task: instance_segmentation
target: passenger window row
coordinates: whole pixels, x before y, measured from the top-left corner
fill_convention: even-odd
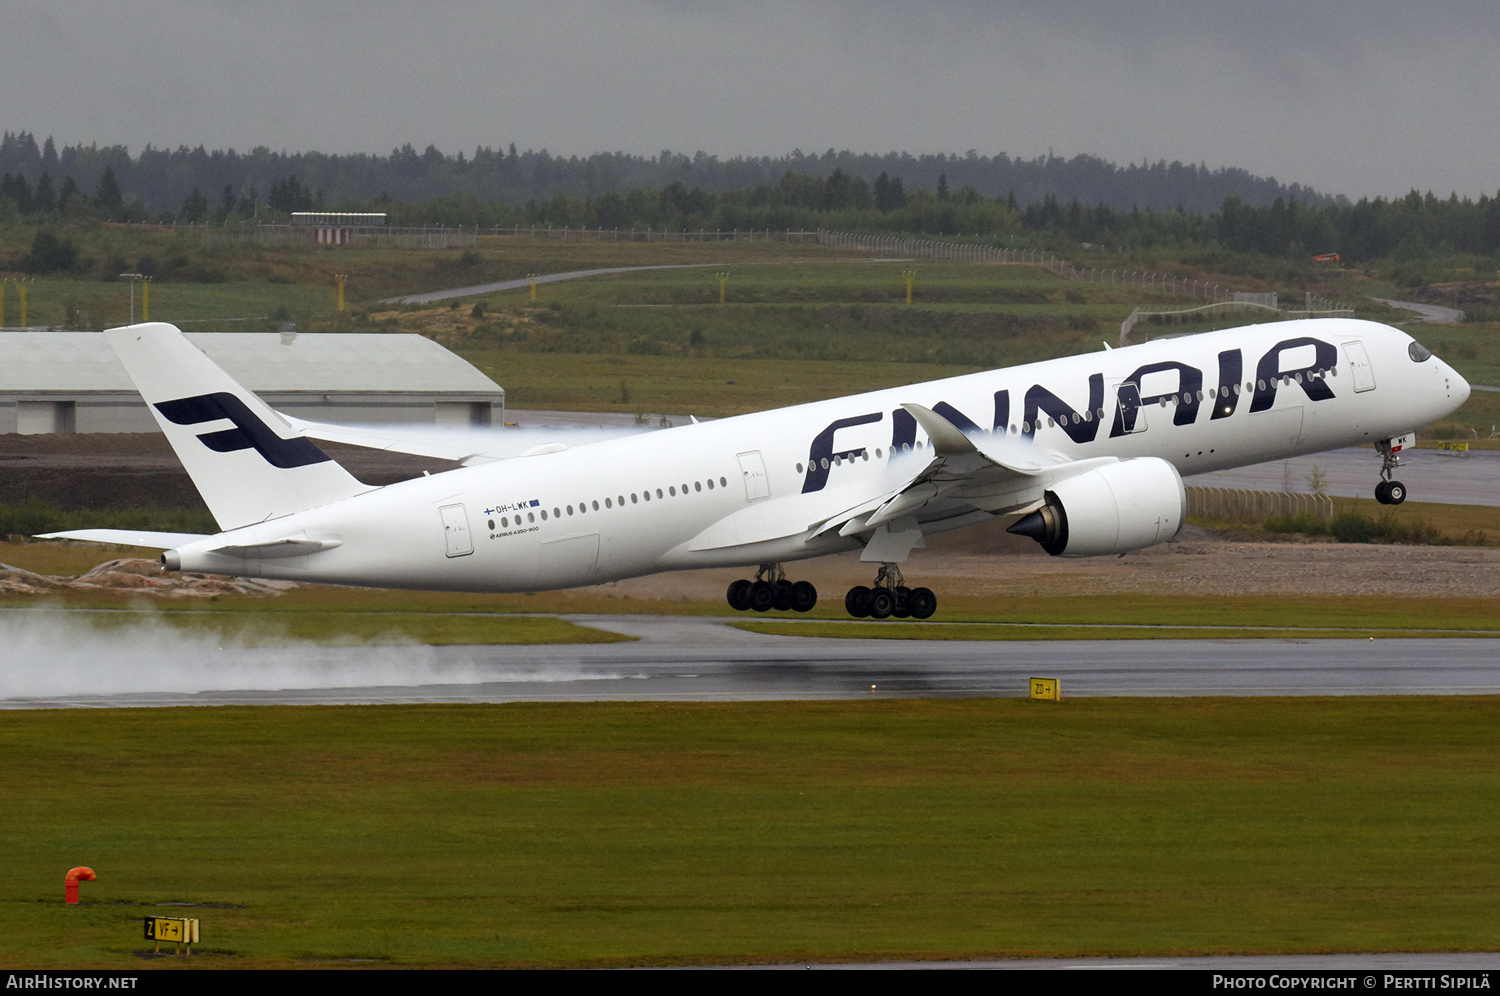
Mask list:
[[[565,516],[584,515],[591,511],[601,511],[601,503],[598,499],[590,501],[580,501],[576,507],[571,504],[551,508],[551,518],[560,519]],[[548,510],[526,511],[524,524],[521,513],[515,515],[514,524],[518,526],[528,523],[535,523],[539,515],[542,522],[549,519]],[[634,492],[629,495],[629,503],[651,502],[654,490],[648,488],[640,492]],[[657,500],[679,496],[678,486],[673,485],[666,489],[656,488],[653,495]],[[603,498],[603,509],[626,506],[626,495],[621,494],[611,498]],[[702,492],[706,486],[710,492],[716,488],[715,480],[710,478],[703,481],[692,482],[691,488],[696,492]],[[511,516],[500,516],[499,528],[510,528]],[[681,486],[681,495],[686,496],[689,492],[690,485],[684,482]],[[717,481],[718,488],[727,487],[727,479],[721,476]],[[490,519],[488,523],[490,530],[496,529],[495,519]]]

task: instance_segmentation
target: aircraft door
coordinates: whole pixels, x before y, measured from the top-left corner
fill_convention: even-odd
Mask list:
[[[769,480],[763,458],[759,451],[752,451],[738,454],[748,501],[755,501],[768,498],[770,494]]]
[[[1353,383],[1353,389],[1356,393],[1372,390],[1376,385],[1371,364],[1366,349],[1361,341],[1351,341],[1343,344],[1343,349],[1349,363],[1349,370]]]
[[[1116,386],[1116,391],[1119,409],[1119,421],[1122,434],[1141,432],[1147,428],[1147,418],[1146,409],[1142,404],[1138,384],[1128,382]]]
[[[452,558],[472,554],[474,549],[466,515],[465,507],[461,504],[440,507],[440,513],[443,523],[447,557]]]

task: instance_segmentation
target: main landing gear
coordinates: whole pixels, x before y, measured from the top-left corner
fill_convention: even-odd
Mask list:
[[[727,603],[735,610],[765,612],[769,610],[807,612],[816,606],[818,595],[816,589],[810,582],[802,581],[793,583],[786,579],[784,570],[780,564],[761,565],[754,581],[739,579],[730,584],[727,591]]]
[[[853,617],[883,619],[888,617],[926,619],[933,615],[937,606],[936,596],[930,589],[923,587],[912,589],[905,586],[902,574],[895,564],[886,563],[881,566],[872,587],[857,586],[849,590],[845,599],[846,610]]]
[[[1394,470],[1400,466],[1399,454],[1392,451],[1388,442],[1377,443],[1377,448],[1382,455],[1381,481],[1375,486],[1375,498],[1380,504],[1399,505],[1407,499],[1407,491],[1403,483],[1391,479]]]

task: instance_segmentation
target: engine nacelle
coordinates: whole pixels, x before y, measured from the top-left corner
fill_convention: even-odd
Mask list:
[[[1186,497],[1182,479],[1170,462],[1146,456],[1109,464],[1057,482],[1045,495],[1046,505],[1015,522],[1007,531],[1036,539],[1049,554],[1068,557],[1083,557],[1136,551],[1176,536],[1185,519]]]

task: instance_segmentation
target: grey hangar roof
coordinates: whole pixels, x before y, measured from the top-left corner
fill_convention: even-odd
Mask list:
[[[462,358],[420,335],[371,333],[299,334],[257,333],[186,333],[186,338],[235,379],[277,409],[302,418],[338,422],[390,422],[485,425],[503,421],[505,390]],[[0,332],[0,432],[155,432],[157,427],[120,362],[99,332]]]

